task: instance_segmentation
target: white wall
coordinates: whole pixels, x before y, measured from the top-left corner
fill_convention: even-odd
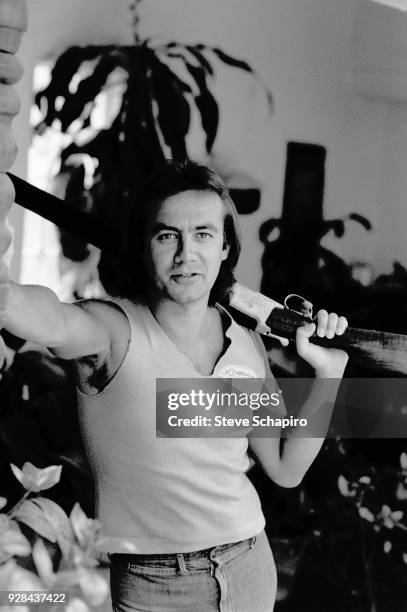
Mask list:
[[[382,108],[381,135],[382,147],[380,184],[377,194],[377,215],[378,223],[377,240],[375,246],[375,263],[377,272],[390,271],[393,260],[397,260],[407,266],[407,243],[406,239],[407,227],[407,13],[362,0],[358,0],[355,25],[355,40],[353,56],[353,78],[355,90],[372,104]]]
[[[357,90],[376,99],[381,98],[385,100],[406,100],[407,94],[407,13],[364,0],[358,0],[357,5],[355,25],[355,43],[353,53],[353,59],[354,69],[356,73],[355,86]]]
[[[380,227],[376,251],[376,263],[378,271],[389,271],[392,261],[398,261],[407,268],[407,103],[388,105],[383,138],[383,176],[378,218]]]
[[[164,40],[179,40],[217,45],[234,55],[245,59],[258,69],[275,96],[275,113],[269,118],[264,97],[246,74],[219,66],[214,90],[223,108],[221,129],[215,146],[216,152],[252,174],[262,184],[262,204],[258,213],[243,218],[245,249],[239,271],[240,280],[257,288],[261,273],[259,261],[262,251],[257,235],[259,224],[268,217],[280,215],[284,175],[286,141],[293,140],[320,143],[328,148],[326,175],[325,217],[332,218],[354,211],[366,214],[375,226],[375,233],[368,234],[356,225],[350,224],[344,239],[327,238],[324,243],[348,260],[368,260],[381,269],[390,266],[392,253],[381,248],[387,242],[400,213],[398,196],[386,202],[394,223],[383,224],[382,200],[386,187],[386,170],[383,166],[383,156],[391,145],[391,139],[384,138],[389,122],[387,104],[363,99],[355,93],[351,79],[355,46],[355,19],[361,6],[354,0],[169,0],[146,0],[142,5],[142,34],[153,34]],[[13,127],[21,150],[15,168],[17,174],[25,174],[25,155],[29,140],[27,125],[28,109],[31,97],[31,72],[35,62],[74,43],[129,41],[127,1],[123,0],[29,0],[30,23],[20,55],[27,72],[20,86],[23,108]],[[400,246],[400,256],[407,262],[406,246]]]

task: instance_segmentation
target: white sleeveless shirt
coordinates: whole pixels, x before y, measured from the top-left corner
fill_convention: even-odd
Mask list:
[[[130,321],[131,337],[127,353],[118,371],[102,392],[90,396],[79,391],[79,418],[84,444],[96,483],[96,516],[101,520],[103,532],[109,539],[105,552],[132,552],[139,554],[188,552],[248,538],[260,532],[265,524],[258,495],[246,474],[249,465],[247,438],[156,438],[156,378],[202,378],[188,358],[177,349],[147,307],[122,300],[117,302]],[[234,372],[264,378],[265,362],[249,331],[238,325],[232,320],[226,334],[231,343],[215,366],[212,377],[232,377]]]

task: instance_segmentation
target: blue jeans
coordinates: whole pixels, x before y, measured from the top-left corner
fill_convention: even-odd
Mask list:
[[[237,543],[220,545],[206,550],[186,553],[142,555],[112,554],[110,576],[113,611],[118,612],[220,612],[273,612],[277,583],[276,567],[266,534],[263,530],[259,535]]]

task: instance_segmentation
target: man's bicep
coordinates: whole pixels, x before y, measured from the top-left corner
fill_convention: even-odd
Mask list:
[[[280,437],[253,437],[249,436],[248,442],[250,451],[256,460],[261,466],[267,475],[275,482],[279,485],[278,477],[280,462]]]
[[[63,333],[57,343],[53,346],[49,347],[52,352],[59,357],[66,359],[73,359],[87,355],[103,353],[109,351],[111,342],[112,333],[105,321],[97,309],[84,302],[75,304],[61,303],[61,309],[63,317]]]

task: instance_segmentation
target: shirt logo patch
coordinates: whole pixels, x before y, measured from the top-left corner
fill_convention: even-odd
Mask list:
[[[257,378],[259,377],[254,370],[247,366],[243,365],[232,364],[228,364],[220,368],[217,373],[217,377],[222,378]]]

